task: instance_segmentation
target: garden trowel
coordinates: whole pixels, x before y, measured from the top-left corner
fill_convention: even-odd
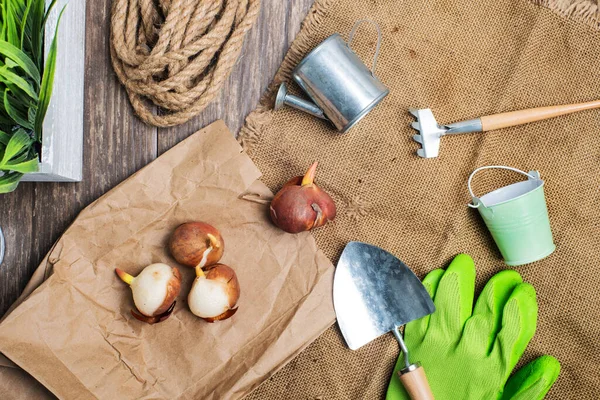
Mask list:
[[[423,368],[418,362],[410,363],[409,352],[398,329],[409,322],[430,314],[435,311],[435,306],[427,291],[415,274],[401,261],[393,255],[378,247],[359,242],[349,242],[345,248],[337,265],[333,287],[334,307],[340,329],[350,349],[355,350],[384,334],[391,331],[396,338],[404,355],[405,368],[399,371],[400,379],[412,400],[426,400],[433,399]]]

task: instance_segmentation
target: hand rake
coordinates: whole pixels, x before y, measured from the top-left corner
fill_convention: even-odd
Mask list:
[[[431,109],[410,109],[409,112],[416,117],[417,121],[412,123],[412,127],[421,133],[413,135],[413,139],[423,146],[416,152],[419,156],[425,158],[433,158],[438,157],[441,137],[445,135],[478,132],[484,132],[528,123],[547,119],[584,110],[600,108],[600,101],[592,101],[584,103],[553,106],[528,109],[485,116],[478,118],[445,125],[440,125],[436,122]]]

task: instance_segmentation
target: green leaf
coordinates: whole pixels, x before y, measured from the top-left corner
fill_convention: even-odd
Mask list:
[[[66,7],[65,5],[61,11],[57,21],[57,26],[52,43],[49,50],[40,88],[38,107],[34,127],[34,131],[38,140],[41,140],[42,127],[43,121],[49,105],[52,93],[56,64],[58,29],[59,24]]]
[[[9,58],[5,58],[5,64],[8,68],[12,68],[11,69],[19,66],[18,64]]]
[[[27,129],[33,130],[34,127],[28,120],[21,116],[19,112],[11,102],[8,94],[10,91],[8,89],[4,91],[4,106],[6,111],[11,118],[19,125]]]
[[[6,36],[7,26],[4,15],[5,16],[7,14],[6,7],[6,1],[2,1],[0,4],[0,10],[2,17],[2,29],[0,37],[2,40],[6,40]]]
[[[23,173],[37,172],[39,163],[36,155],[35,158],[25,161],[17,163],[8,163],[2,166],[0,164],[0,170],[11,171]]]
[[[0,144],[2,144],[5,146],[7,145],[11,137],[11,136],[6,133],[2,131],[0,131]]]
[[[16,46],[20,47],[20,36],[18,33],[18,24],[15,13],[14,7],[12,2],[9,1],[5,3],[6,5],[3,16],[7,27],[6,34],[6,40],[10,43]]]
[[[18,48],[7,42],[0,39],[0,54],[5,56],[13,61],[30,77],[34,80],[38,86],[40,82],[40,74],[38,69],[33,61],[22,51]]]
[[[43,70],[43,44],[44,32],[45,10],[45,4],[44,0],[32,0],[33,2],[31,13],[32,16],[30,29],[32,34],[31,37],[31,45],[32,58],[38,67],[39,70]]]
[[[0,176],[0,194],[5,193],[10,193],[16,189],[23,174],[16,172],[11,172]]]
[[[32,104],[32,105],[28,110],[28,120],[31,124],[35,124],[35,120],[37,111],[37,105]]]
[[[28,150],[32,144],[32,139],[23,129],[19,129],[13,134],[8,143],[5,150],[2,160],[0,160],[0,166],[7,164],[11,159],[24,151]]]
[[[21,45],[20,47],[23,48],[24,46],[25,40],[27,36],[26,34],[28,30],[28,26],[27,21],[28,23],[30,9],[33,2],[31,0],[27,0],[27,4],[22,17],[21,19],[22,23],[22,28],[20,41]]]
[[[0,77],[0,83],[3,83],[10,92],[10,96],[9,99],[13,108],[19,111],[24,115],[27,113],[29,108],[36,104],[35,100],[30,98],[27,94],[18,87],[12,83],[7,81],[3,81],[3,77]]]
[[[0,68],[0,76],[5,80],[15,85],[25,92],[31,98],[36,101],[38,100],[37,94],[34,88],[24,79],[11,71],[5,66]]]
[[[49,15],[53,9],[56,4],[57,0],[53,0],[48,7],[46,11],[45,15],[43,19],[42,25],[44,25],[44,27],[46,23]]]
[[[27,15],[27,19],[22,20],[24,27],[22,33],[22,41],[20,49],[35,61],[37,53],[34,50],[33,42],[34,36],[39,43],[43,43],[43,34],[44,36],[43,26],[36,26],[34,29],[34,22],[35,14],[38,13],[39,0],[16,0],[19,1],[27,1],[29,8]]]
[[[3,103],[4,102],[0,101],[0,126],[2,126],[5,128],[1,128],[5,131],[11,131],[14,125],[14,121],[6,116],[4,112]]]

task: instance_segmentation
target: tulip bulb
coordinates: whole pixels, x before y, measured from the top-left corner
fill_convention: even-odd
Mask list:
[[[175,302],[175,298],[179,295],[181,284],[181,276],[177,268],[172,268],[165,264],[158,263],[152,264],[143,269],[141,273],[135,277],[117,268],[116,272],[120,279],[129,285],[132,291],[134,303],[137,309],[142,315],[138,314],[132,310],[132,315],[138,319],[151,324],[163,321],[169,317],[174,308]]]
[[[314,229],[323,225],[329,221],[335,220],[336,212],[336,207],[334,201],[330,196],[314,183],[314,179],[316,174],[317,163],[315,162],[303,177],[299,176],[294,178],[287,182],[281,190],[276,194],[271,203],[270,210],[271,219],[276,226],[285,231],[291,233],[297,233]]]
[[[169,244],[171,253],[177,262],[183,265],[194,268],[201,264],[201,267],[209,266],[215,264],[221,259],[224,249],[224,241],[219,231],[214,227],[208,224],[201,222],[190,222],[183,224],[176,228],[171,237]],[[206,251],[210,248],[210,251]]]
[[[240,286],[235,272],[229,267],[223,264],[216,264],[205,272],[199,267],[195,268],[197,276],[193,283],[191,290],[188,296],[188,303],[192,313],[208,322],[212,322],[229,318],[237,311],[236,305],[240,295]]]

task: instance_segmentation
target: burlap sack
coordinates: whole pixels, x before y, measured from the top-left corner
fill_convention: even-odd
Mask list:
[[[548,399],[597,399],[600,395],[600,224],[600,195],[598,179],[600,164],[600,115],[594,110],[524,126],[487,133],[443,138],[440,158],[424,160],[414,154],[418,146],[411,138],[409,107],[431,107],[441,124],[503,111],[592,100],[600,98],[600,38],[596,6],[585,1],[545,1],[553,10],[522,0],[473,1],[469,0],[317,0],[261,107],[250,116],[239,138],[263,173],[265,182],[273,189],[305,170],[312,161],[319,160],[318,182],[337,200],[338,220],[314,232],[320,246],[335,262],[346,241],[360,240],[379,245],[399,256],[421,276],[434,268],[443,267],[458,252],[468,252],[476,261],[479,285],[506,266],[476,211],[468,209],[467,177],[478,165],[503,164],[527,170],[538,169],[546,183],[546,194],[557,250],[550,258],[517,269],[537,289],[539,305],[538,329],[522,361],[547,353],[559,358],[563,370]],[[391,90],[389,97],[347,134],[340,135],[327,123],[288,108],[276,113],[270,111],[273,89],[278,82],[288,80],[292,69],[303,56],[332,32],[347,35],[355,21],[364,18],[378,21],[384,38],[376,73]],[[247,399],[370,399],[383,397],[399,348],[390,334],[356,352],[348,351],[335,325],[292,362],[257,389]],[[353,47],[369,64],[377,34],[367,26],[359,30]],[[480,193],[519,177],[502,174],[483,173],[475,188]]]

